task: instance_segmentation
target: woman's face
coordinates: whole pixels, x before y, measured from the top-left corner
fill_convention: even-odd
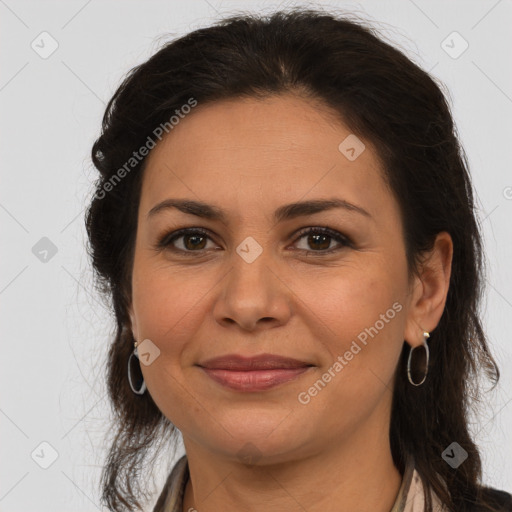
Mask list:
[[[313,454],[358,436],[387,436],[392,393],[393,376],[405,338],[413,345],[421,344],[422,331],[413,314],[399,207],[384,181],[376,154],[368,142],[355,139],[349,129],[312,103],[288,94],[263,100],[250,99],[227,101],[196,107],[149,154],[142,186],[133,272],[133,304],[130,312],[135,339],[150,347],[149,365],[141,364],[147,388],[161,411],[182,432],[187,449],[194,447],[234,458],[248,450],[274,461]],[[199,365],[214,357],[235,354],[250,357],[266,353],[292,358],[312,365],[293,379],[268,387],[236,389],[218,382]],[[222,212],[222,218],[185,212],[172,206],[148,215],[155,206],[168,199],[204,203],[203,211]],[[284,206],[329,200],[341,202],[337,207],[300,208]],[[206,231],[172,238],[169,234],[183,228],[197,228]],[[164,238],[168,245],[157,247]]]

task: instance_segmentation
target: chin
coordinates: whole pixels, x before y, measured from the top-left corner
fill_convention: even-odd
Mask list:
[[[236,460],[251,465],[267,465],[289,461],[298,456],[303,456],[304,446],[308,444],[306,439],[294,438],[289,430],[279,432],[279,422],[262,430],[256,428],[248,422],[243,424],[231,425],[228,432],[218,438],[210,438],[204,441],[203,446],[210,446],[211,450],[224,457]],[[298,426],[298,431],[302,430]]]

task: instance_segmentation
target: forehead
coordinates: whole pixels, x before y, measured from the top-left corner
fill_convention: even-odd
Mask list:
[[[336,195],[360,204],[365,202],[367,209],[377,211],[382,202],[390,199],[383,181],[378,157],[369,142],[364,140],[365,150],[352,162],[338,148],[349,136],[354,137],[350,130],[335,113],[322,104],[292,95],[281,95],[261,99],[249,98],[221,101],[197,106],[176,125],[148,155],[144,175],[140,209],[147,212],[155,203],[168,197],[217,198],[219,203],[231,204],[247,202],[252,199],[273,203],[292,202],[304,197],[324,198]]]

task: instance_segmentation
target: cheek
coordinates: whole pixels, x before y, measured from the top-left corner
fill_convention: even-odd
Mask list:
[[[317,324],[313,335],[318,338],[332,341],[324,343],[330,350],[332,356],[348,349],[352,340],[358,339],[364,343],[365,335],[370,339],[393,337],[402,327],[402,316],[399,312],[404,309],[402,302],[404,294],[402,279],[397,275],[383,269],[382,265],[373,265],[368,261],[363,265],[351,265],[344,268],[331,269],[327,272],[312,275],[304,274],[293,281],[293,292],[300,298],[304,308],[302,314],[304,319],[308,318]]]
[[[140,337],[154,339],[155,343],[167,344],[169,340],[179,340],[186,332],[190,337],[190,325],[197,325],[197,314],[201,307],[201,298],[209,288],[204,279],[200,280],[191,272],[178,271],[169,264],[160,264],[153,266],[148,262],[137,270],[135,274],[141,276],[139,280],[134,280],[133,301],[139,329]]]
[[[140,340],[149,339],[159,348],[159,355],[151,365],[141,367],[146,385],[157,407],[180,429],[184,426],[189,415],[200,417],[204,413],[199,405],[201,401],[192,399],[195,393],[184,375],[182,365],[193,361],[194,354],[190,346],[190,341],[196,337],[207,312],[207,287],[203,278],[201,282],[190,273],[176,273],[171,270],[160,268],[156,271],[145,272],[143,283],[134,289],[133,300],[138,322]],[[212,279],[211,288],[216,281]]]
[[[325,420],[327,429],[351,431],[379,405],[385,395],[390,400],[393,376],[403,344],[402,335],[404,323],[404,308],[399,282],[379,272],[372,273],[367,266],[365,272],[343,272],[331,275],[323,284],[317,280],[314,286],[298,290],[298,294],[303,298],[312,322],[310,328],[315,339],[322,344],[322,368],[301,387],[300,407],[312,415],[322,416],[325,409],[330,412]],[[304,279],[302,285],[307,286]]]
[[[402,336],[404,325],[403,283],[398,273],[386,272],[381,264],[372,265],[368,262],[357,269],[353,266],[330,273],[314,281],[314,286],[305,278],[296,281],[294,290],[304,301],[304,318],[309,318],[312,335],[322,346],[323,355],[321,371],[307,384],[318,388],[318,397],[311,399],[319,406],[331,407],[332,403],[345,403],[343,410],[352,409],[354,419],[361,413],[360,408],[370,408],[375,405],[391,382],[403,344]],[[355,395],[361,398],[354,400]]]

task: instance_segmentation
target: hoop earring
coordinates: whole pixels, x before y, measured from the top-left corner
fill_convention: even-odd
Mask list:
[[[135,347],[128,360],[128,376],[129,384],[133,392],[138,395],[143,395],[147,388],[143,377],[141,373],[142,384],[138,390],[134,386],[131,373],[131,365],[132,359],[134,355],[139,359],[137,348],[138,342],[135,342]],[[140,372],[140,365],[139,370]]]
[[[420,347],[415,347],[410,349],[407,363],[407,373],[408,379],[411,384],[415,386],[419,386],[425,382],[428,373],[429,357],[429,348],[427,343],[427,339],[431,336],[428,332],[423,332],[423,343],[422,347],[424,348],[426,353],[425,372],[422,380],[417,383],[413,382],[411,375],[411,357],[414,350]]]

